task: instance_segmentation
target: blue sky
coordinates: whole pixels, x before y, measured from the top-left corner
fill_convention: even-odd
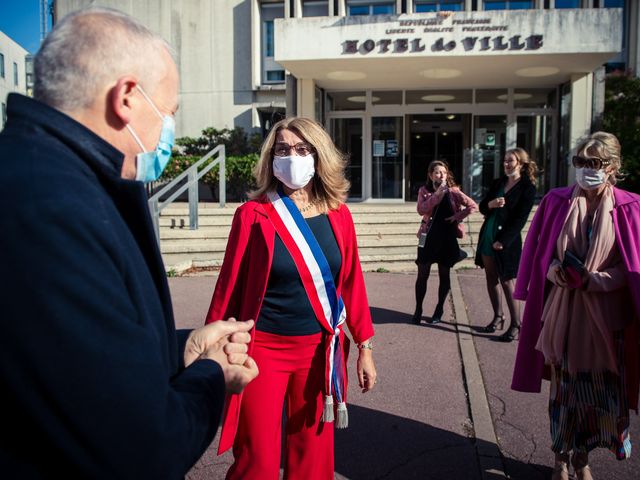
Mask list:
[[[31,53],[36,53],[39,46],[40,29],[39,12],[39,0],[0,0],[0,30],[15,41],[20,45]]]

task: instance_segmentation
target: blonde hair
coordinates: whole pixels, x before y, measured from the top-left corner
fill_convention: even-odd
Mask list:
[[[614,186],[618,180],[622,180],[624,177],[622,170],[621,146],[616,136],[607,132],[599,131],[592,134],[580,142],[576,149],[576,155],[586,159],[594,158],[605,162],[609,162],[608,165],[614,168],[614,172],[608,176],[608,182]]]
[[[428,189],[431,191],[435,191],[435,190],[431,176],[436,167],[441,166],[445,168],[447,173],[447,178],[446,182],[448,188],[457,187],[454,177],[452,173],[449,168],[448,163],[444,160],[434,160],[428,165],[427,172],[427,180],[426,184]]]
[[[528,153],[525,149],[518,147],[507,150],[505,153],[505,158],[509,155],[513,155],[516,159],[522,170],[521,174],[522,173],[526,174],[532,183],[535,185],[537,179],[537,175],[538,169],[537,164],[530,157]]]
[[[257,189],[248,193],[250,199],[256,199],[268,192],[277,188],[279,182],[273,172],[273,149],[277,135],[282,130],[288,130],[293,132],[313,147],[315,162],[315,174],[312,180],[313,195],[319,202],[317,207],[320,211],[335,210],[345,201],[351,183],[345,178],[346,157],[335,146],[331,138],[321,125],[315,121],[304,117],[289,117],[276,123],[267,136],[262,146],[260,157],[254,169],[254,175],[257,185]]]

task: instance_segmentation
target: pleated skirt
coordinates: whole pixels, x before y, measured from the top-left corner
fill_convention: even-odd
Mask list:
[[[573,452],[588,452],[598,447],[610,449],[620,461],[630,457],[631,445],[629,434],[629,414],[627,394],[624,379],[624,344],[622,331],[614,336],[620,370],[617,374],[608,371],[600,372],[578,372],[574,374],[569,373],[566,355],[561,365],[551,367],[551,382],[549,407],[550,426],[552,443],[551,450],[557,453]]]

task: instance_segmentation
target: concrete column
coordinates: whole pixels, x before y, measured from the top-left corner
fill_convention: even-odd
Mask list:
[[[290,74],[286,74],[285,80],[286,84],[286,92],[285,96],[286,104],[286,110],[285,114],[287,117],[294,116],[298,115],[299,110],[298,109],[298,83],[296,77]]]
[[[346,0],[338,0],[338,13],[337,11],[338,16],[346,16]]]
[[[262,56],[261,49],[261,10],[258,0],[253,0],[251,3],[251,47],[252,51],[251,56],[251,71],[252,81],[254,88],[262,84],[261,60]]]
[[[293,17],[296,18],[302,18],[303,14],[302,10],[302,0],[294,0],[294,8]]]
[[[297,86],[297,115],[314,119],[315,117],[315,81],[312,79],[298,79]]]
[[[396,6],[395,10],[396,14],[400,14],[405,12],[402,12],[402,0],[396,0]]]
[[[470,12],[472,11],[472,0],[466,0],[465,3],[465,11]]]
[[[627,69],[633,72],[636,77],[640,77],[640,36],[639,32],[640,26],[640,5],[636,2],[628,2],[628,16],[627,33],[628,37],[627,48]]]
[[[570,127],[570,144],[572,151],[576,147],[578,142],[584,137],[590,133],[591,128],[593,93],[593,76],[590,72],[589,74],[575,74],[571,76],[571,104]],[[573,179],[575,175],[575,171],[573,166],[569,163],[568,176],[569,179]]]
[[[409,14],[414,12],[414,0],[406,0],[406,12],[402,12]],[[401,13],[399,10],[398,13]]]
[[[284,19],[291,18],[292,14],[291,9],[291,5],[289,0],[285,0],[284,3]]]
[[[505,145],[505,150],[511,149],[517,147],[517,115],[514,113],[512,113],[507,116],[507,121]]]

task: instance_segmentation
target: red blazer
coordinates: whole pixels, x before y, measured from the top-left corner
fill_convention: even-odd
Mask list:
[[[266,289],[273,256],[275,230],[264,209],[263,204],[268,201],[266,197],[245,203],[236,210],[233,221],[223,263],[206,319],[206,323],[234,316],[238,320],[258,319],[263,297]],[[343,260],[338,281],[336,286],[338,294],[342,296],[347,313],[346,323],[355,342],[359,343],[372,337],[374,333],[361,266],[359,261],[355,229],[351,215],[346,205],[342,204],[338,209],[327,212]],[[221,438],[218,452],[222,453],[232,446],[236,432],[242,398],[242,394],[228,396],[224,416]],[[254,346],[252,341],[249,346],[250,355]]]

